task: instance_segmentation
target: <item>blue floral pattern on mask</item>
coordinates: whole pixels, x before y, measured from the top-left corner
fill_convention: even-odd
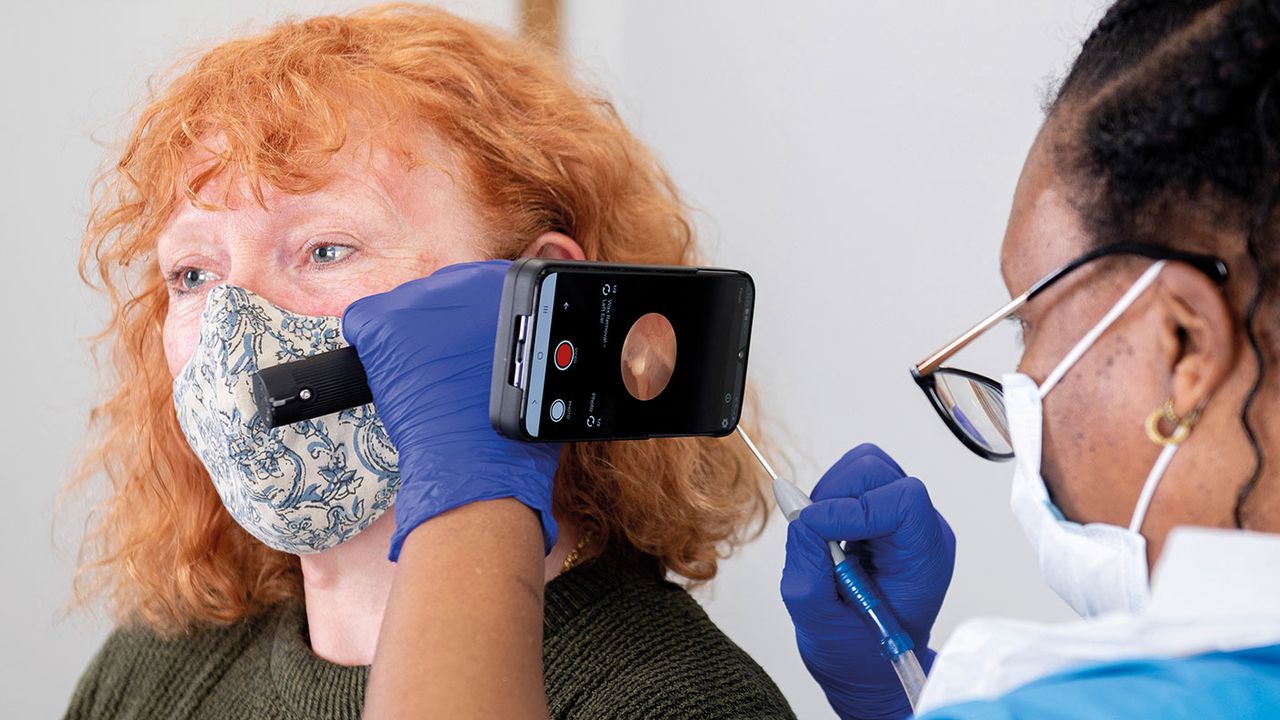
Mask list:
[[[174,401],[181,430],[209,474],[224,505],[239,524],[267,546],[297,555],[326,550],[357,535],[390,508],[400,483],[397,453],[371,404],[271,430],[258,412],[252,396],[252,379],[257,370],[348,346],[341,334],[341,318],[298,315],[285,310],[240,287],[222,285],[211,290],[202,317],[198,346],[174,382]]]

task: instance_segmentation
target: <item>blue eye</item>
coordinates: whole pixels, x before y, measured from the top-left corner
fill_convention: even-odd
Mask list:
[[[181,293],[187,293],[192,292],[209,282],[217,279],[217,275],[205,269],[188,267],[172,272],[170,282]]]
[[[335,244],[323,244],[312,247],[311,254],[311,259],[313,263],[320,264],[329,264],[338,262],[346,258],[354,250],[350,246]]]

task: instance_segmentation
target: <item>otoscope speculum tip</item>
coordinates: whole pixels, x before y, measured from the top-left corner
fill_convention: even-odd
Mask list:
[[[789,522],[794,520],[804,508],[812,504],[811,499],[795,484],[781,477],[775,477],[772,482],[772,489],[779,509]]]

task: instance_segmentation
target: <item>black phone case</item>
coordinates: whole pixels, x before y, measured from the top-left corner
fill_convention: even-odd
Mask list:
[[[490,421],[494,428],[506,436],[523,440],[530,440],[522,425],[522,410],[524,391],[508,382],[518,342],[515,325],[519,316],[532,316],[538,279],[548,262],[534,258],[523,258],[515,261],[505,276],[494,350],[489,409]],[[527,337],[524,342],[531,343],[533,338]]]
[[[522,258],[513,263],[505,277],[495,344],[489,407],[490,422],[502,435],[528,442],[551,442],[530,436],[525,429],[523,410],[527,380],[520,389],[507,382],[512,373],[517,343],[517,323],[520,316],[533,316],[537,290],[542,277],[548,271],[561,269],[606,274],[613,272],[652,272],[656,274],[682,274],[697,275],[708,270],[700,267],[631,265],[565,260],[550,260],[539,258]],[[665,436],[655,434],[643,436],[592,436],[591,441],[640,439]],[[726,428],[702,434],[706,436],[722,437],[732,433],[736,427],[738,418],[734,418],[734,422]],[[526,343],[532,344],[532,322],[526,329]],[[717,272],[733,272],[751,280],[749,275],[736,271],[717,270]],[[743,357],[744,373],[748,357]],[[750,334],[750,321],[748,321],[748,338]],[[522,372],[530,372],[526,366]]]

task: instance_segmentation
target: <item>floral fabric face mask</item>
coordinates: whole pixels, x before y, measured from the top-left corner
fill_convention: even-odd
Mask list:
[[[271,430],[258,412],[252,394],[252,379],[258,369],[345,347],[340,318],[293,314],[242,288],[224,285],[211,289],[203,314],[197,349],[174,381],[173,392],[178,421],[186,438],[210,476],[221,499],[234,519],[255,537],[274,549],[295,554],[315,553],[335,546],[357,535],[390,508],[400,483],[397,453],[371,404]]]

